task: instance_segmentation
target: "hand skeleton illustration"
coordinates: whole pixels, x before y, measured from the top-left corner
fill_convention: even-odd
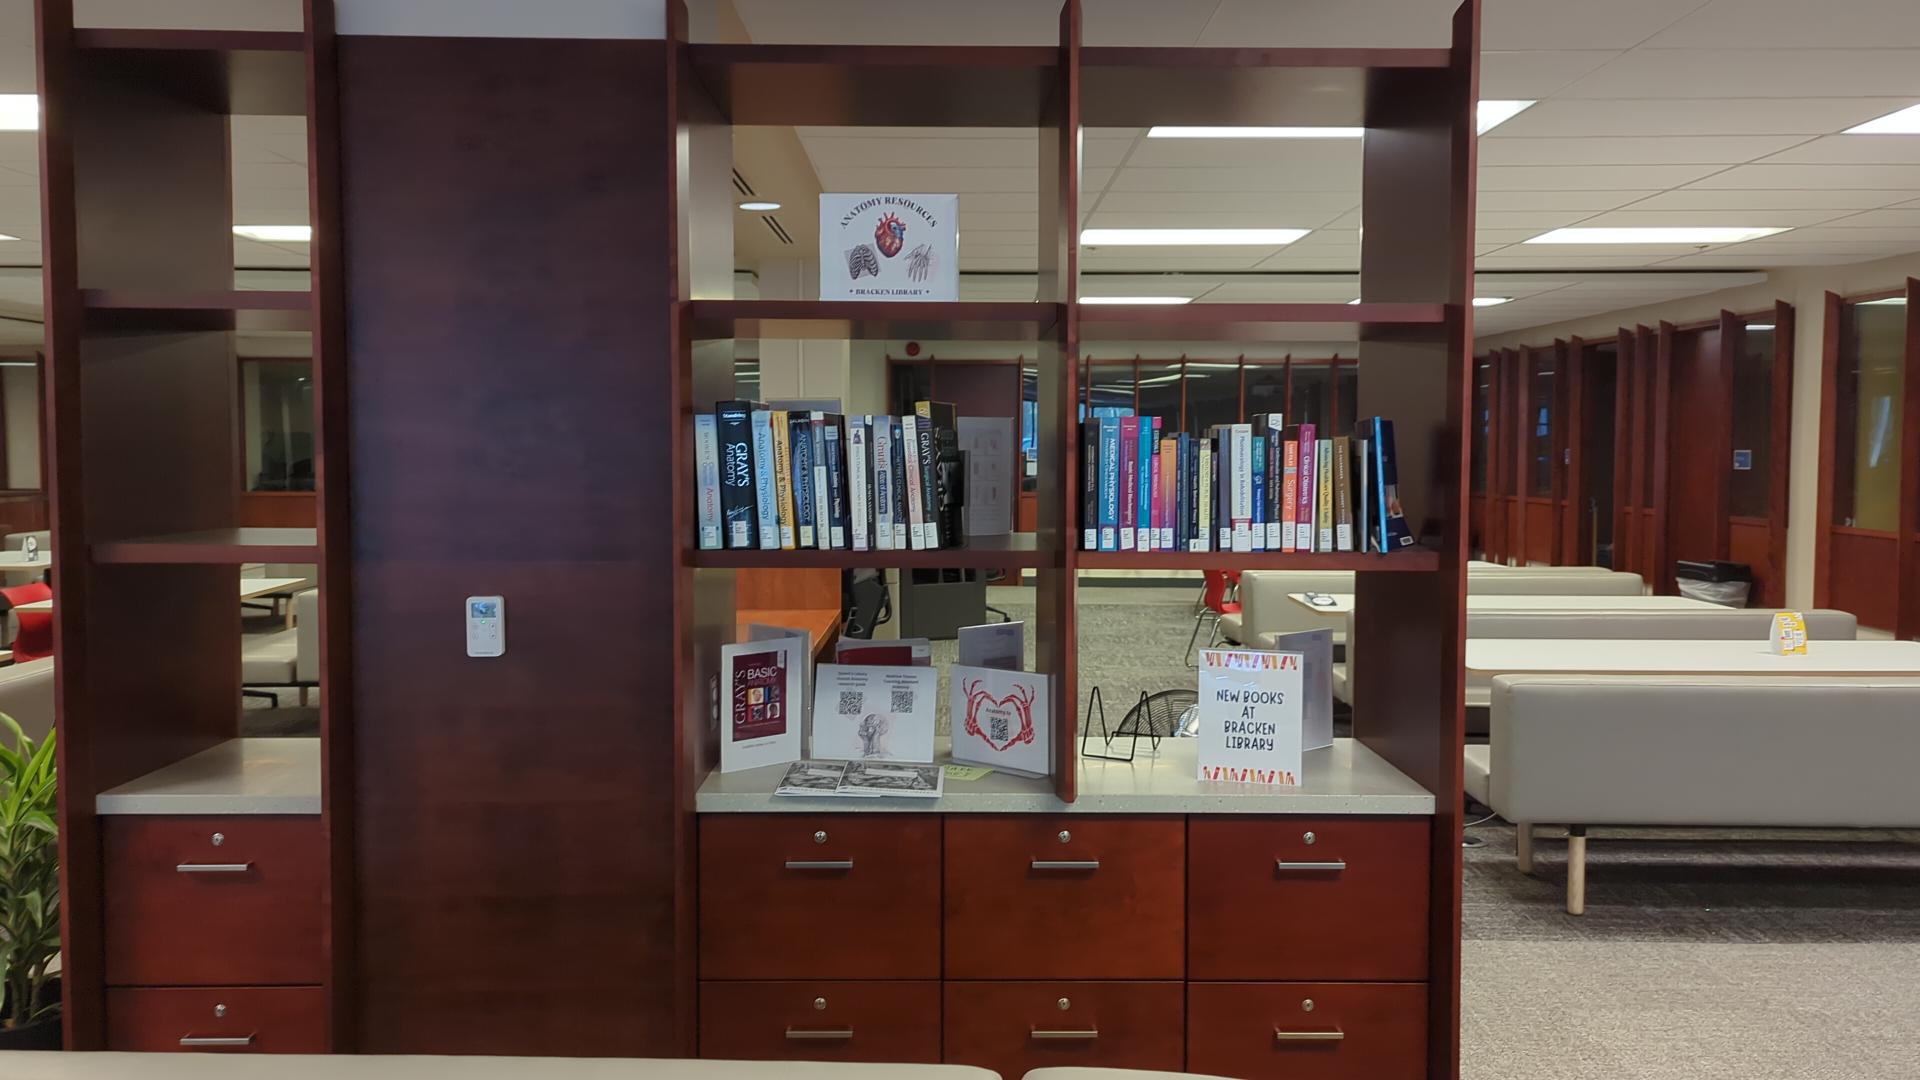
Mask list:
[[[1033,742],[1036,736],[1032,718],[1032,707],[1035,697],[1033,687],[1017,686],[1011,694],[997,699],[976,680],[971,680],[962,687],[967,702],[964,730],[969,734],[982,739],[998,752],[1014,745]],[[983,730],[980,724],[980,714],[986,706],[1010,706],[1020,725],[1017,732],[1012,729],[1004,712],[989,719],[991,730]]]
[[[922,244],[913,249],[908,256],[907,263],[909,280],[916,282],[925,281],[930,275],[934,267],[934,255],[929,246]]]

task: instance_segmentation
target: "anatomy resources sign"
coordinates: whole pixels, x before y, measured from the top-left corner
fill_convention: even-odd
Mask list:
[[[1207,650],[1200,655],[1199,690],[1199,780],[1298,786],[1302,767],[1302,654],[1229,650]]]
[[[820,296],[821,300],[958,301],[958,260],[957,195],[890,194],[824,194],[820,196]]]

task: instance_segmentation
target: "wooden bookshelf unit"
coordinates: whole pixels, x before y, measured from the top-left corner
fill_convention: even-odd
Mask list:
[[[1066,0],[1049,46],[817,46],[691,43],[684,3],[669,0],[664,39],[334,35],[331,0],[307,0],[300,33],[74,29],[70,0],[40,0],[51,491],[53,501],[68,1048],[180,1049],[181,1036],[254,1037],[239,1050],[957,1061],[1003,1069],[1086,1063],[1273,1077],[1457,1079],[1466,514],[1479,0],[1460,7],[1446,48],[1083,48],[1081,0]],[[1034,586],[1036,667],[1051,676],[1055,769],[1039,780],[995,774],[921,806],[776,801],[764,772],[716,773],[719,649],[738,634],[735,577],[854,569],[1019,568]],[[1019,341],[1039,372],[1035,531],[936,552],[698,550],[692,417],[734,396],[735,339]],[[1152,338],[1281,341],[1333,331],[1359,340],[1359,412],[1395,421],[1402,500],[1420,546],[1386,555],[1081,552],[1079,518],[1083,344]],[[1366,662],[1353,673],[1354,737],[1309,756],[1302,787],[1277,794],[1199,785],[1180,745],[1130,764],[1077,756],[1079,577],[1084,570],[1352,569]],[[1019,127],[1038,131],[1037,293],[1030,302],[868,303],[733,299],[732,128],[745,125]],[[1364,125],[1362,303],[1081,307],[1081,131],[1183,123]],[[233,332],[252,327],[311,330],[317,390],[318,528],[240,528]],[[240,739],[234,567],[258,560],[319,565],[322,731],[306,758]],[[312,282],[302,293],[235,289],[227,116],[253,112],[308,117]],[[254,814],[163,813],[155,786],[203,787],[263,767],[281,788]],[[464,656],[459,627],[466,596],[507,597],[511,648],[497,659]],[[176,866],[232,862],[247,891],[223,925]],[[226,926],[194,957],[159,935]],[[1239,951],[1220,929],[1265,927],[1264,950]]]

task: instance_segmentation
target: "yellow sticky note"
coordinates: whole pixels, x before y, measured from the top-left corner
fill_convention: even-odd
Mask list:
[[[944,768],[946,778],[955,781],[970,781],[977,780],[992,773],[993,769],[989,767],[948,764]]]

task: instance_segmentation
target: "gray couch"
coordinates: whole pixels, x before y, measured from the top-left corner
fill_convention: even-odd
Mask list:
[[[318,636],[318,590],[309,588],[293,596],[294,628],[270,633],[245,635],[242,640],[242,684],[244,688],[259,690],[297,688],[300,704],[308,704],[310,690],[318,686],[319,675]]]
[[[54,658],[50,656],[0,668],[0,710],[14,718],[22,727],[27,735],[41,741],[54,726]]]
[[[1567,911],[1578,916],[1585,910],[1586,827],[1595,825],[1801,827],[1920,827],[1920,787],[1913,783],[1913,763],[1920,760],[1920,678],[1656,676],[1502,675],[1492,681],[1491,742],[1465,748],[1466,790],[1519,828],[1519,869],[1532,872],[1533,826],[1544,822],[1569,826]]]

